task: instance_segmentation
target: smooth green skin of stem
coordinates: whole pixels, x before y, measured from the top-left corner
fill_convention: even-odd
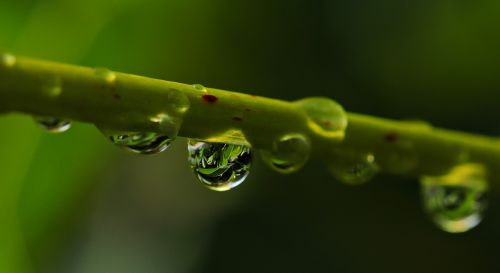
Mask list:
[[[116,79],[112,85],[107,85],[94,69],[21,57],[16,57],[15,65],[9,67],[0,65],[0,112],[16,111],[37,115],[53,116],[97,124],[111,129],[127,131],[160,131],[158,124],[151,122],[151,117],[163,112],[178,97],[171,94],[185,94],[191,107],[183,115],[179,135],[185,137],[229,142],[237,144],[249,144],[258,149],[270,149],[274,140],[288,133],[301,133],[311,140],[312,155],[330,165],[342,158],[334,158],[330,152],[333,147],[352,153],[361,152],[372,152],[382,172],[412,176],[445,174],[452,167],[460,163],[471,162],[482,164],[488,169],[492,188],[500,193],[500,183],[495,182],[500,176],[500,139],[435,128],[423,123],[396,121],[352,113],[348,113],[348,125],[344,140],[327,138],[316,133],[307,124],[308,114],[296,103],[209,88],[204,92],[189,85],[116,72]],[[416,163],[409,171],[401,172],[391,167],[394,163],[394,155],[410,155]],[[61,83],[62,93],[55,97],[42,90],[55,78]],[[228,130],[236,130],[243,134],[227,135]],[[217,97],[216,101],[203,98],[206,94]]]

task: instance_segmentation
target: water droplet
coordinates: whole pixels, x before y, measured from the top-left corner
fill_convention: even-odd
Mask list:
[[[264,150],[260,151],[262,159],[273,169],[281,173],[292,173],[298,170],[305,165],[309,157],[310,151],[310,142],[303,135],[297,134],[287,134],[278,139],[273,142],[272,150],[268,151]]]
[[[0,57],[1,63],[2,65],[8,68],[13,67],[16,63],[17,62],[16,57],[12,54],[8,53],[4,53],[2,54],[1,55],[1,59]]]
[[[61,80],[59,77],[53,76],[55,77],[49,77],[49,78],[44,84],[42,87],[42,91],[48,96],[51,97],[55,97],[59,96],[62,92],[62,85]]]
[[[187,96],[181,91],[176,89],[172,89],[168,94],[168,105],[175,113],[179,114],[183,114],[187,112],[189,110],[190,106],[190,102]]]
[[[41,116],[38,116],[34,117],[35,122],[42,128],[51,133],[59,133],[67,131],[71,126],[71,121],[69,120],[52,117]]]
[[[96,76],[97,76],[102,79],[108,84],[114,84],[117,78],[116,73],[106,68],[96,68],[94,69]]]
[[[172,137],[176,137],[178,133],[178,131],[180,127],[180,122],[178,118],[175,118],[165,113],[160,113],[150,118],[150,121],[156,124],[159,130],[163,133]]]
[[[352,185],[358,185],[369,181],[378,173],[379,169],[378,165],[376,164],[374,155],[370,153],[351,152],[351,153],[342,152],[333,152],[331,163],[328,164],[328,168],[331,174],[341,182]]]
[[[319,97],[315,97],[311,98],[306,98],[295,102],[295,104],[302,108],[308,114],[308,125],[311,130],[317,134],[324,137],[341,140],[345,137],[345,132],[348,122],[347,115],[341,105],[331,99]]]
[[[487,206],[487,201],[485,197],[487,190],[488,184],[484,167],[481,165],[468,163],[460,165],[454,168],[446,175],[437,177],[425,176],[421,178],[421,191],[425,209],[436,225],[443,230],[452,233],[458,233],[465,232],[473,228],[479,224],[483,218],[483,214]]]
[[[140,154],[155,154],[160,153],[166,150],[175,138],[175,136],[169,136],[164,134],[153,132],[123,132],[110,130],[100,129],[103,134],[108,138],[116,145],[129,151]]]
[[[248,176],[252,157],[251,148],[247,146],[222,143],[211,143],[188,139],[188,146],[189,160],[192,168],[200,181],[209,188],[216,191],[227,191],[241,184],[245,179]]]
[[[199,84],[193,84],[192,87],[196,90],[200,92],[205,92],[203,93],[207,92],[207,90],[203,85]]]

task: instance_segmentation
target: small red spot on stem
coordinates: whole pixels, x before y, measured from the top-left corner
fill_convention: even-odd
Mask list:
[[[234,118],[233,116],[233,120],[236,121],[240,122],[243,121],[243,118],[235,116]]]
[[[216,96],[208,94],[206,94],[202,96],[202,99],[206,102],[211,104],[215,103],[218,99]]]
[[[387,133],[384,137],[385,142],[390,143],[395,143],[399,138],[399,133],[395,131]]]
[[[322,122],[324,126],[328,128],[332,127],[332,122],[329,120],[323,120]]]

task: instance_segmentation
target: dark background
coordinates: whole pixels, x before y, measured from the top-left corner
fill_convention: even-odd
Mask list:
[[[417,179],[381,175],[366,185],[355,187],[342,185],[331,177],[319,162],[313,160],[299,173],[285,176],[269,171],[257,157],[247,182],[231,192],[222,193],[209,191],[197,181],[187,165],[185,139],[180,139],[164,154],[146,157],[129,154],[112,146],[92,125],[76,123],[70,131],[61,135],[46,135],[35,126],[30,117],[12,114],[0,117],[0,163],[3,167],[0,188],[4,209],[0,222],[4,248],[11,254],[0,257],[0,267],[18,263],[23,265],[7,272],[107,272],[288,272],[499,272],[500,198],[491,195],[490,208],[482,225],[465,234],[448,234],[435,228],[422,210]],[[460,1],[278,0],[274,1],[190,0],[135,0],[113,1],[86,0],[28,1],[0,1],[0,46],[17,54],[89,66],[107,67],[119,71],[290,100],[313,95],[328,96],[338,101],[349,111],[397,119],[426,120],[436,126],[491,135],[499,135],[500,39],[500,2],[495,0]]]

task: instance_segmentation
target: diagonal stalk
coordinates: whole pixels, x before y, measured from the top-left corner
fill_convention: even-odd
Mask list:
[[[239,144],[249,144],[258,149],[271,149],[274,140],[287,133],[298,133],[308,137],[312,148],[312,156],[330,165],[343,158],[337,154],[372,153],[382,172],[414,176],[443,174],[455,165],[466,162],[482,163],[489,171],[493,189],[500,190],[500,183],[494,183],[500,176],[500,140],[495,138],[435,128],[427,124],[409,121],[396,121],[352,113],[347,114],[348,124],[344,138],[325,136],[312,127],[308,113],[297,103],[191,85],[114,72],[101,68],[96,69],[57,63],[3,54],[0,60],[0,110],[4,112],[16,111],[35,115],[52,116],[87,122],[111,129],[127,131],[162,131],[157,118],[162,115],[170,115],[179,122],[179,136]]]

